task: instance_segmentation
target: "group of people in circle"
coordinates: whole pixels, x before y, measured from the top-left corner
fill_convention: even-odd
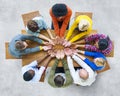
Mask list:
[[[42,50],[46,51],[46,55],[38,58],[38,59],[22,67],[22,72],[23,78],[25,81],[32,82],[39,82],[40,79],[42,75],[46,70],[50,60],[55,59],[55,61],[49,73],[48,82],[51,86],[56,87],[65,87],[70,85],[74,83],[75,84],[83,86],[89,86],[96,80],[97,72],[95,71],[102,70],[103,70],[106,65],[107,61],[106,57],[112,50],[113,49],[112,42],[109,37],[103,34],[95,33],[97,34],[88,35],[92,33],[92,24],[93,24],[92,20],[89,16],[85,15],[79,15],[75,20],[71,26],[69,28],[70,17],[71,19],[72,11],[70,7],[69,8],[66,4],[60,3],[56,3],[58,4],[53,5],[49,12],[50,15],[52,20],[51,28],[48,27],[45,21],[42,16],[35,17],[27,22],[26,31],[28,34],[26,35],[20,34],[14,37],[9,44],[9,53],[13,56],[17,58],[22,58],[22,56],[35,52],[38,52]],[[29,48],[28,49],[29,45],[27,42],[27,40],[33,41],[38,43],[40,45],[33,48]],[[48,33],[49,37],[46,36],[40,33],[43,29],[44,30]],[[77,63],[81,67],[74,67],[73,61]],[[59,62],[62,62],[63,67],[58,67]],[[54,30],[56,36],[52,35],[51,29]],[[77,34],[74,36],[72,36],[76,31],[77,29]],[[92,59],[94,60],[90,60],[87,56],[94,58]],[[67,30],[68,30],[66,34],[65,36],[66,29]]]

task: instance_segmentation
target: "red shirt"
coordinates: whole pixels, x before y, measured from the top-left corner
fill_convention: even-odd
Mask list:
[[[72,10],[67,6],[68,13],[64,16],[63,21],[61,28],[60,29],[58,23],[59,21],[55,15],[54,17],[54,14],[52,12],[52,7],[50,10],[50,12],[49,12],[52,19],[53,24],[54,28],[54,30],[56,34],[57,35],[61,37],[63,37],[66,30],[68,24],[70,20],[70,18],[72,14]],[[60,21],[61,21],[61,20],[60,19]]]

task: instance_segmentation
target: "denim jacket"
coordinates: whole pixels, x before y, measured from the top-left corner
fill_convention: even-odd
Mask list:
[[[15,45],[16,41],[20,41],[18,40],[24,41],[29,40],[34,41],[40,44],[42,44],[43,41],[40,39],[34,36],[24,35],[20,34],[16,36],[15,36],[9,44],[9,48],[8,49],[10,54],[17,58],[21,58],[22,56],[23,55],[24,55],[35,52],[40,51],[40,46],[39,46],[32,48],[27,48],[23,50],[17,50],[15,47]]]

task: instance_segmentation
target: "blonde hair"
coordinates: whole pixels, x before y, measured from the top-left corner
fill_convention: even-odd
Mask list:
[[[80,31],[86,31],[90,25],[88,21],[83,19],[83,20],[80,21],[78,27]]]
[[[102,58],[96,58],[95,57],[94,62],[97,66],[105,66],[106,64],[106,60]]]

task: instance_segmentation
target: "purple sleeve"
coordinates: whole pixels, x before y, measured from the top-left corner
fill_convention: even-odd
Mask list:
[[[92,51],[97,51],[98,53],[98,48],[95,48],[97,47],[92,45],[86,44],[85,46],[85,50]]]
[[[85,38],[85,42],[88,43],[92,41],[97,41],[99,39],[103,39],[107,37],[103,34],[94,34]]]

